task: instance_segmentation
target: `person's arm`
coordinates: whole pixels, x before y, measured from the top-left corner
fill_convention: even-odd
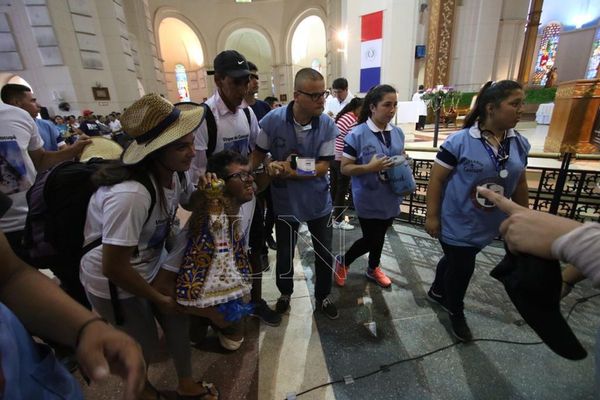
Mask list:
[[[374,154],[369,163],[365,164],[356,164],[356,161],[345,156],[342,156],[341,165],[341,171],[344,175],[351,176],[356,176],[365,174],[370,173],[377,172],[388,169],[394,166],[394,163],[388,156],[380,157]]]
[[[73,145],[61,149],[57,151],[46,151],[42,148],[28,152],[29,155],[35,167],[38,172],[46,170],[63,161],[70,160],[79,156],[85,147],[91,143],[91,139],[83,134]]]
[[[523,171],[518,183],[512,196],[512,200],[516,203],[526,208],[529,208],[529,197],[527,181],[526,175],[526,171]]]
[[[126,334],[113,328],[99,319],[96,315],[76,302],[63,292],[58,286],[45,276],[27,265],[14,254],[3,233],[0,232],[0,252],[2,259],[0,266],[0,300],[13,311],[27,329],[34,334],[70,346],[76,347],[78,361],[86,375],[95,380],[101,380],[111,372],[119,375],[126,381],[124,399],[134,400],[142,390],[145,380],[145,364],[138,344]]]
[[[447,168],[436,162],[434,162],[430,175],[426,197],[426,205],[427,209],[426,216],[425,229],[429,235],[435,238],[439,237],[441,226],[440,212],[442,200],[442,194],[444,185],[449,176],[452,171],[452,169]]]
[[[102,274],[117,286],[133,295],[147,299],[158,306],[164,312],[170,313],[177,312],[178,307],[173,298],[164,295],[157,291],[131,267],[130,260],[137,246],[120,246],[108,244],[103,244],[102,261]]]

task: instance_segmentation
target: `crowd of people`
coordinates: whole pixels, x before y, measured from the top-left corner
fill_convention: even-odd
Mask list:
[[[222,347],[233,352],[244,344],[244,319],[249,316],[276,328],[291,308],[294,289],[293,261],[300,226],[305,223],[313,244],[316,310],[331,320],[339,317],[331,286],[345,287],[349,267],[368,252],[366,279],[385,289],[393,285],[380,263],[386,233],[399,212],[405,192],[399,192],[393,182],[399,168],[405,168],[405,134],[392,123],[398,100],[395,88],[385,84],[372,87],[362,99],[350,94],[346,78],[335,79],[328,99],[324,77],[313,68],[300,69],[295,76],[293,101],[283,106],[273,97],[258,101],[258,67],[235,50],[220,52],[214,60],[215,93],[202,104],[190,102],[172,104],[158,94],[147,94],[123,111],[104,118],[84,109],[82,118],[56,116],[53,124],[36,119],[40,107],[29,87],[8,84],[3,88],[0,115],[7,136],[0,137],[0,199],[6,213],[0,218],[0,247],[6,256],[0,264],[0,300],[22,321],[28,331],[48,341],[72,347],[84,372],[94,380],[113,372],[127,380],[124,398],[160,399],[160,392],[148,381],[145,364],[156,361],[160,325],[177,373],[177,397],[183,399],[219,399],[219,389],[193,375],[191,364],[191,342],[200,340],[211,325]],[[523,88],[515,81],[500,81],[483,85],[463,128],[449,137],[437,152],[427,192],[426,232],[440,241],[443,253],[427,298],[448,312],[453,334],[461,341],[473,340],[465,317],[463,300],[476,265],[475,256],[502,231],[510,249],[568,261],[597,284],[600,276],[597,259],[598,224],[561,223],[543,214],[529,212],[525,171],[530,145],[515,129],[523,103]],[[94,186],[81,229],[84,241],[78,265],[57,275],[71,299],[24,263],[33,261],[26,242],[27,194],[38,174],[67,160],[75,160],[97,135],[108,135],[124,146],[120,158],[101,165],[91,176]],[[333,229],[354,229],[344,217],[348,194],[363,235],[341,254],[332,255]],[[262,273],[268,266],[268,249],[276,249],[276,284],[280,294],[273,310],[262,297]],[[532,241],[539,221],[562,228],[542,242]],[[193,212],[181,230],[176,223],[178,206]],[[37,351],[23,328],[14,333],[30,352]],[[586,248],[576,253],[565,245],[567,240],[585,240]],[[20,324],[3,305],[0,318]],[[19,290],[28,292],[27,302],[16,301]],[[15,386],[8,380],[3,382],[5,394]],[[2,362],[2,370],[7,378],[11,367]],[[9,398],[28,398],[24,393]]]

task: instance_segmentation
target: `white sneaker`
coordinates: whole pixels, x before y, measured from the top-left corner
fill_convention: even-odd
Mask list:
[[[338,229],[347,230],[351,230],[355,227],[344,220],[340,222],[333,221],[333,228]]]
[[[228,350],[233,351],[238,350],[241,346],[244,341],[243,337],[238,341],[231,339],[224,335],[220,332],[216,332],[220,343],[222,347]]]

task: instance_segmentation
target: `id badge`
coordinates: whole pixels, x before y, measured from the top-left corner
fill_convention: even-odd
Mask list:
[[[479,194],[475,188],[475,201],[477,205],[481,208],[486,209],[491,209],[496,207],[495,204]],[[492,182],[488,182],[480,185],[500,195],[500,196],[504,196],[504,187],[498,183]]]
[[[316,175],[316,171],[315,166],[316,166],[316,162],[314,158],[310,158],[298,157],[296,161],[297,163],[297,167],[296,171],[298,175],[305,176],[312,176]]]

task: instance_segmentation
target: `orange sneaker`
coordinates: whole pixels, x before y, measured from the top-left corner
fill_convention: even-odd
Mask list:
[[[335,268],[334,279],[336,284],[341,287],[345,286],[345,280],[346,282],[348,268],[340,262],[340,256],[336,256],[335,259]]]
[[[366,275],[367,279],[371,280],[378,284],[380,286],[384,288],[388,288],[390,287],[392,283],[390,279],[385,275],[382,269],[379,266],[372,270],[367,269]]]

